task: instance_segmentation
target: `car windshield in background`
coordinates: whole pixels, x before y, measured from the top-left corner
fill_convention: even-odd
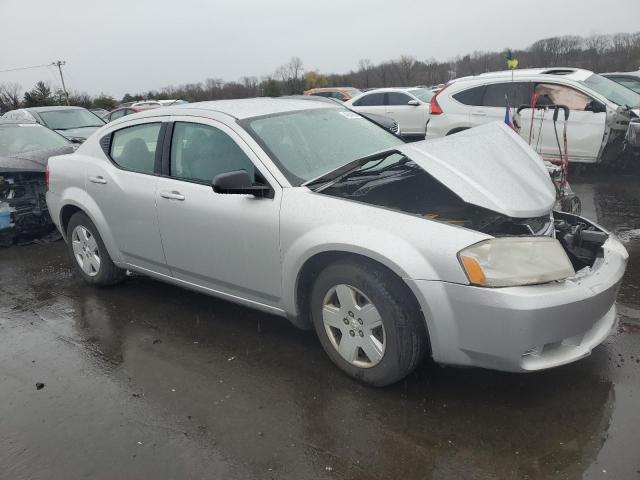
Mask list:
[[[634,108],[640,106],[640,94],[637,93],[617,83],[612,80],[597,74],[593,74],[586,79],[580,82],[603,96],[609,100],[621,106],[628,106]]]
[[[347,92],[351,98],[354,98],[362,93],[360,90],[356,89],[348,89]]]
[[[416,97],[421,101],[427,103],[429,103],[431,99],[434,94],[432,90],[424,88],[418,88],[420,89],[415,89],[409,90],[407,91]]]
[[[55,130],[66,130],[87,127],[99,127],[105,124],[98,116],[87,110],[81,109],[63,109],[44,112],[38,112],[38,114],[49,128]]]
[[[0,127],[0,156],[16,156],[22,153],[43,150],[59,148],[69,145],[69,141],[60,135],[46,128],[36,124],[29,124],[25,125],[18,125],[4,126]]]
[[[241,123],[245,128],[265,149],[292,185],[297,186],[359,158],[404,144],[404,142],[386,130],[366,120],[358,114],[342,109],[327,108],[327,109],[308,110],[247,119]]]

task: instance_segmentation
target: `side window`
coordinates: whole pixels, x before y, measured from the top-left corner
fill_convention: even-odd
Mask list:
[[[155,159],[161,125],[160,123],[148,123],[124,128],[113,133],[110,150],[110,156],[115,163],[124,169],[143,173],[154,174]]]
[[[411,99],[408,95],[400,92],[388,92],[386,102],[387,105],[396,106],[403,105],[401,106],[406,106]]]
[[[329,97],[331,97],[331,92],[315,92],[310,94],[312,96]]]
[[[542,105],[555,105],[553,104],[565,105],[571,110],[584,111],[588,104],[592,99],[584,93],[564,85],[547,83],[541,83],[536,85],[535,92],[538,96],[537,104]]]
[[[508,100],[510,106],[517,107],[524,104],[529,105],[531,98],[531,83],[527,82],[506,82],[486,85],[483,101],[483,105],[489,107],[506,107],[505,95]]]
[[[232,138],[218,128],[195,123],[183,122],[175,122],[174,127],[171,148],[171,176],[210,184],[216,175],[239,170],[246,170],[251,178],[255,178],[255,170],[252,162]]]
[[[354,106],[384,106],[384,93],[373,93],[364,96],[354,103]]]
[[[464,90],[453,95],[452,97],[459,102],[465,105],[472,106],[482,106],[482,101],[484,93],[485,86],[483,85]]]
[[[112,112],[109,117],[109,121],[112,121],[116,119],[120,118],[125,115],[125,110],[120,110],[118,111]]]

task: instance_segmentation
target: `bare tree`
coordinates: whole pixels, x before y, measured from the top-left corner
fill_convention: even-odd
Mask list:
[[[302,60],[298,57],[292,57],[289,62],[279,67],[276,71],[276,76],[280,77],[282,82],[285,86],[286,90],[288,94],[297,94],[302,93],[302,89],[304,88],[304,73]]]
[[[0,111],[8,111],[20,108],[23,90],[20,84],[14,82],[0,83]]]

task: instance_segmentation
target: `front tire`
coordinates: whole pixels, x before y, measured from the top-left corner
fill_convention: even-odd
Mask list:
[[[76,269],[87,283],[98,286],[109,286],[121,282],[126,276],[126,270],[120,268],[115,265],[110,257],[97,229],[89,217],[84,212],[77,212],[71,218],[67,227],[67,236],[69,252]]]
[[[347,374],[365,383],[375,386],[385,386],[399,381],[411,372],[422,359],[427,349],[428,341],[423,317],[412,294],[400,279],[382,267],[365,261],[341,261],[326,267],[318,276],[313,286],[311,296],[311,315],[317,334],[324,349],[333,362]]]

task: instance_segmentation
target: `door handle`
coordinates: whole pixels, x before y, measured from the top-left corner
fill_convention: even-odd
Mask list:
[[[101,176],[91,176],[87,179],[91,182],[97,184],[105,184],[108,182]]]
[[[185,196],[181,194],[181,193],[177,191],[173,191],[169,192],[168,191],[164,191],[160,193],[160,197],[167,199],[173,200],[184,201],[185,200]]]
[[[488,115],[484,112],[472,112],[471,115],[478,116],[485,116]]]

